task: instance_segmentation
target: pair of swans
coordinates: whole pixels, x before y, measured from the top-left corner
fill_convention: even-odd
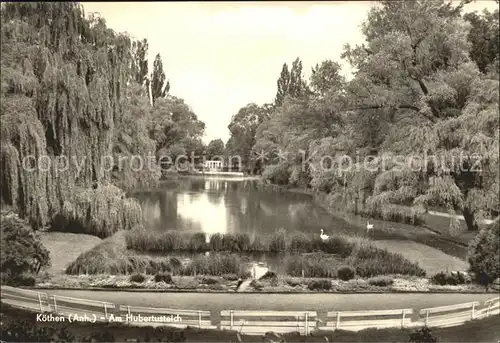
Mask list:
[[[320,238],[323,240],[327,240],[329,237],[330,236],[325,234],[323,229],[321,229]],[[366,226],[367,232],[372,231],[374,227],[373,224],[372,224],[368,221]]]

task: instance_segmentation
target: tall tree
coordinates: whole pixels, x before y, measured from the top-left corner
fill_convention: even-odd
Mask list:
[[[433,180],[423,195],[418,196],[414,203],[417,206],[439,205],[463,212],[469,230],[477,230],[479,218],[493,211],[498,204],[498,131],[499,123],[498,100],[499,82],[486,77],[470,59],[469,26],[460,16],[460,11],[450,11],[449,6],[442,1],[422,1],[400,2],[384,1],[380,7],[373,8],[362,28],[368,45],[352,50],[348,48],[346,53],[358,71],[351,88],[353,103],[359,108],[384,110],[387,114],[392,133],[387,139],[387,150],[396,148],[403,153],[436,156],[438,161],[432,160],[421,170]],[[381,176],[380,183],[398,185],[399,189],[385,189],[393,195],[402,192],[409,196],[405,190],[411,190],[407,183],[396,183],[390,179],[401,177],[401,173],[393,172]],[[373,198],[373,203],[382,204],[392,198],[384,191]]]
[[[146,94],[149,94],[149,84],[150,82],[148,76],[148,42],[146,38],[141,41],[136,41],[133,43],[134,63],[134,67],[135,81],[146,90]]]
[[[297,57],[292,64],[290,72],[290,81],[288,89],[288,94],[291,96],[296,98],[306,94],[306,90],[307,88],[305,80],[303,78],[302,70],[303,68],[301,60]]]
[[[277,82],[277,92],[274,104],[277,106],[281,106],[286,95],[289,94],[290,74],[288,67],[286,63],[284,63],[282,69],[280,77]]]
[[[225,149],[224,142],[220,139],[217,139],[210,141],[206,149],[206,154],[207,158],[211,159],[216,156],[222,156],[224,153]]]
[[[346,82],[343,76],[339,74],[341,67],[338,63],[330,60],[324,60],[321,64],[317,64],[312,70],[310,81],[311,88],[314,93],[321,96],[325,95],[328,91],[332,90],[339,91],[343,90]]]
[[[227,144],[227,149],[229,154],[240,157],[243,165],[248,171],[254,172],[255,166],[254,160],[252,160],[251,152],[255,142],[255,137],[258,126],[268,118],[268,107],[263,108],[253,103],[252,102],[239,110],[237,114],[233,116],[228,128],[231,134]]]
[[[468,13],[464,15],[464,19],[472,25],[468,38],[472,45],[470,52],[470,57],[477,64],[480,71],[486,74],[491,67],[498,75],[499,55],[498,57],[499,47],[499,12],[498,9],[491,13],[486,10],[480,15],[476,13]]]
[[[154,61],[153,67],[153,71],[151,75],[151,97],[153,105],[158,98],[164,98],[168,93],[170,89],[170,83],[166,79],[165,73],[164,73],[162,60],[160,54],[157,54]]]
[[[52,219],[58,214],[69,219],[86,233],[108,235],[116,230],[140,225],[140,206],[134,199],[125,199],[122,191],[110,183],[111,177],[104,158],[112,154],[115,126],[122,117],[127,88],[134,78],[130,67],[133,63],[131,38],[126,35],[116,33],[107,27],[103,19],[95,15],[85,16],[82,6],[76,3],[36,2],[32,3],[1,3],[1,96],[0,119],[1,123],[0,154],[2,165],[0,172],[2,201],[17,210],[22,217],[30,219],[32,224],[39,227],[52,224]],[[49,170],[39,164],[40,160],[31,160],[30,168],[21,168],[23,160],[26,156],[50,158]],[[56,170],[60,156],[79,163],[69,163],[63,174]]]

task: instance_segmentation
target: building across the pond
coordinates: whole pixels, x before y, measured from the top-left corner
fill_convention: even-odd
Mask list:
[[[210,161],[205,161],[204,165],[204,169],[207,170],[221,170],[224,166],[224,165],[223,161],[217,160],[208,160]]]

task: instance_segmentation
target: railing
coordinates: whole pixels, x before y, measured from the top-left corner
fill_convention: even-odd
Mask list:
[[[180,327],[196,327],[204,329],[213,329],[232,330],[247,334],[261,335],[267,332],[283,333],[292,332],[298,332],[302,335],[307,335],[316,330],[342,330],[357,331],[368,328],[398,328],[427,326],[432,327],[447,327],[460,325],[468,321],[500,314],[500,297],[487,300],[482,306],[476,302],[422,309],[415,314],[420,318],[412,318],[414,313],[413,309],[400,309],[365,311],[331,311],[327,313],[327,320],[325,326],[318,327],[318,322],[324,323],[318,318],[316,311],[247,311],[225,310],[220,312],[220,325],[216,326],[212,324],[210,311],[142,307],[121,305],[105,302],[67,297],[56,295],[50,297],[44,292],[40,292],[7,286],[1,286],[1,302],[15,307],[40,312],[49,312],[64,316],[76,316],[97,321],[110,321],[112,315],[118,321],[136,325],[156,325]]]
[[[317,313],[313,311],[226,311],[221,311],[221,316],[220,329],[225,330],[234,330],[246,334],[254,335],[256,334],[261,335],[271,331],[277,333],[281,333],[298,332],[302,335],[309,335],[310,332],[316,329]]]
[[[413,309],[396,309],[392,310],[383,310],[361,311],[343,311],[327,312],[327,319],[332,319],[331,321],[327,321],[326,326],[320,327],[319,330],[336,330],[338,329],[352,331],[358,331],[369,328],[393,328],[398,327],[402,328],[412,326],[411,317],[413,313]]]
[[[181,328],[192,327],[207,329],[215,329],[211,322],[211,311],[191,310],[185,310],[162,308],[155,308],[119,305],[119,314],[121,318],[125,318],[125,321],[130,323],[148,325],[167,325]]]
[[[485,308],[478,310],[475,315],[475,318],[480,319],[487,317],[491,315],[496,315],[500,314],[500,297],[498,297],[486,301],[484,305],[485,305]]]
[[[52,312],[48,301],[48,297],[46,293],[44,293],[7,286],[2,286],[0,290],[1,297],[1,301],[12,306],[21,308],[43,312]]]
[[[115,309],[115,305],[114,303],[91,300],[60,296],[54,295],[50,297],[53,313],[66,316],[85,317],[85,315],[90,316],[97,321],[107,321],[110,314],[114,313]]]
[[[460,325],[470,320],[475,319],[475,314],[476,310],[479,305],[479,302],[469,302],[471,303],[466,303],[454,305],[423,309],[420,312],[420,316],[424,318],[419,321],[425,326],[432,327],[447,327]]]

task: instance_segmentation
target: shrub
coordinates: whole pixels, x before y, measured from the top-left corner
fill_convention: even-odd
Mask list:
[[[285,281],[289,286],[294,287],[298,286],[302,284],[299,280],[287,278]]]
[[[283,229],[279,229],[274,232],[269,239],[269,251],[278,253],[281,252],[286,252],[286,231]]]
[[[375,286],[384,287],[389,286],[393,284],[394,280],[392,277],[384,276],[378,276],[376,277],[370,278],[368,281],[369,284]]]
[[[31,274],[27,273],[25,273],[18,275],[12,276],[8,273],[1,273],[1,280],[2,284],[7,284],[15,287],[24,286],[35,286],[36,281],[35,277]]]
[[[288,250],[291,252],[300,253],[304,253],[311,252],[313,249],[313,245],[312,241],[310,237],[304,233],[300,232],[295,232],[290,235],[289,248]]]
[[[203,255],[195,256],[186,266],[180,269],[180,273],[183,275],[204,275],[221,276],[225,274],[237,274],[242,273],[243,265],[239,256],[232,254],[214,254],[216,253],[207,256]]]
[[[217,279],[208,277],[203,277],[201,281],[201,283],[205,284],[210,285],[218,284],[220,282]]]
[[[195,233],[190,237],[187,249],[188,250],[192,252],[202,252],[207,250],[207,248],[206,237],[204,233]]]
[[[36,275],[45,267],[50,265],[50,259],[48,250],[43,245],[37,236],[24,220],[19,219],[16,215],[2,215],[0,222],[0,230],[1,242],[0,249],[2,252],[0,258],[0,269],[2,272],[2,283],[7,284],[15,280],[19,283],[31,283],[31,278],[26,275]]]
[[[445,272],[442,271],[435,274],[435,275],[431,277],[431,281],[436,284],[441,285],[446,285],[447,283],[447,276]]]
[[[168,284],[172,283],[172,275],[168,273],[162,272],[160,272],[156,274],[154,278],[155,282],[164,282]]]
[[[460,272],[448,274],[444,272],[440,272],[436,274],[431,278],[432,282],[439,285],[458,285],[465,284],[466,280],[464,274],[460,273]]]
[[[271,271],[267,271],[261,278],[263,280],[268,279],[272,279],[277,278],[277,276],[275,272]]]
[[[424,327],[424,328],[419,329],[414,332],[410,334],[409,341],[409,342],[414,343],[432,343],[437,342],[437,339],[432,335],[432,331],[428,327]]]
[[[332,281],[323,279],[321,280],[313,280],[308,283],[308,288],[311,290],[330,290],[332,286],[331,283],[331,282]]]
[[[132,274],[130,277],[130,281],[132,282],[141,283],[145,281],[145,276],[142,274],[136,273],[138,274]]]
[[[468,259],[470,265],[470,269],[476,276],[476,281],[481,284],[487,286],[497,278],[500,277],[500,261],[498,257],[500,254],[500,220],[497,218],[493,223],[483,228],[471,242],[469,246]]]
[[[355,274],[355,273],[354,269],[349,266],[343,266],[339,268],[337,272],[339,278],[344,281],[348,281],[354,278]]]
[[[264,288],[264,284],[263,284],[257,280],[253,280],[250,284],[250,287],[254,288],[255,290],[259,290],[259,291],[263,289]]]
[[[319,252],[318,254],[304,255],[294,255],[287,257],[285,261],[286,267],[286,274],[295,277],[335,277],[336,273],[333,267],[336,261],[329,260],[328,256]]]
[[[335,235],[326,240],[320,243],[320,250],[321,250],[327,253],[333,254],[337,254],[344,258],[350,256],[353,250],[354,246],[351,242],[348,241],[346,237],[342,236]]]
[[[238,275],[234,274],[225,274],[224,276],[223,274],[223,279],[230,281],[237,281],[238,279]]]
[[[370,277],[380,275],[388,275],[395,274],[419,276],[425,276],[425,271],[416,264],[406,259],[400,254],[391,253],[386,250],[379,249],[371,246],[365,246],[358,250],[355,257],[352,262],[356,267],[356,274],[362,277]]]

